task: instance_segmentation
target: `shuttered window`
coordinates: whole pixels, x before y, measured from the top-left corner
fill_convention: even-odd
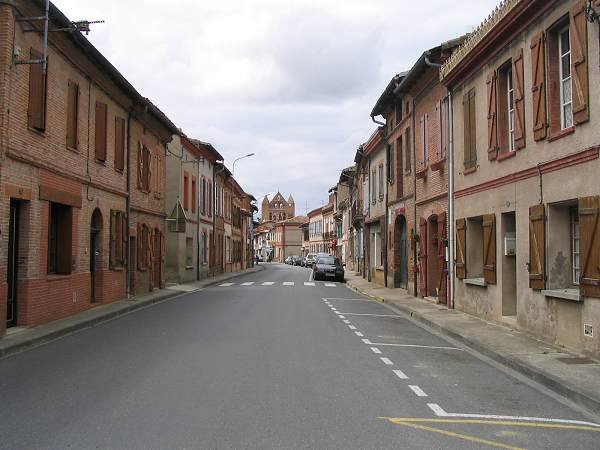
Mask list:
[[[29,87],[28,110],[28,126],[39,131],[44,131],[46,126],[46,113],[47,91],[47,72],[43,73],[43,63],[29,64]],[[30,60],[39,60],[43,59],[43,54],[32,48],[30,52]]]
[[[396,194],[397,198],[401,198],[403,195],[403,176],[404,172],[403,165],[403,138],[401,134],[397,139],[395,149],[396,147],[396,165],[397,163],[396,172],[398,177],[396,185]]]
[[[386,145],[386,153],[387,159],[386,157],[387,165],[387,180],[390,184],[394,182],[394,145],[391,143]]]
[[[96,160],[103,162],[106,160],[107,134],[107,104],[97,101],[95,105],[95,154]]]
[[[110,268],[116,268],[123,267],[125,262],[127,235],[127,224],[126,217],[124,212],[111,210],[110,215]]]
[[[587,21],[585,12],[587,7],[587,1],[579,0],[575,4],[571,9],[570,14],[571,57],[572,85],[572,108],[573,118],[575,125],[589,121],[589,109],[588,105],[589,101],[588,49],[587,30]]]
[[[529,284],[530,288],[541,290],[545,289],[546,281],[545,258],[546,242],[546,231],[545,222],[546,224],[545,208],[543,204],[539,204],[529,208],[529,261],[528,265],[529,275]]]
[[[484,281],[488,284],[496,284],[496,235],[495,214],[483,215],[482,227],[483,227],[483,254],[484,268],[483,266]]]
[[[438,298],[440,303],[446,303],[447,297],[447,266],[446,259],[447,235],[446,212],[443,212],[437,215],[438,233],[438,264],[439,270],[438,293]]]
[[[412,147],[410,126],[405,129],[404,148],[405,151],[404,153],[405,163],[404,167],[406,175],[411,173],[411,151]]]
[[[494,71],[488,75],[486,83],[487,85],[487,112],[488,140],[487,138],[488,146],[488,160],[495,160],[498,155],[498,125],[497,102],[497,86],[498,82],[497,72]],[[470,110],[469,113],[469,149],[471,152],[471,135]],[[466,138],[465,139],[465,145],[467,145]],[[470,107],[470,100],[469,102],[469,109]]]
[[[184,171],[183,184],[183,206],[185,210],[189,210],[189,177],[188,172]]]
[[[191,186],[191,207],[192,213],[196,213],[197,186],[196,177],[192,175]]]
[[[578,208],[579,212],[580,266],[580,292],[582,296],[600,298],[600,196],[592,196],[579,199]]]
[[[457,219],[456,222],[456,276],[458,279],[462,279],[466,278],[466,270],[467,266],[466,261],[466,219]]]
[[[125,150],[125,119],[116,116],[115,121],[115,169],[122,171],[124,170]]]
[[[427,220],[423,218],[419,218],[419,252],[418,256],[419,266],[418,268],[419,272],[419,294],[423,297],[427,297]]]
[[[531,49],[532,71],[532,109],[533,121],[534,141],[545,140],[547,132],[546,92],[545,69],[545,34],[542,32],[532,38],[530,47]]]
[[[67,99],[67,123],[66,144],[68,148],[74,149],[78,149],[78,129],[79,95],[79,87],[77,83],[70,81],[68,82]]]
[[[150,192],[150,186],[151,170],[150,166],[151,160],[151,154],[149,149],[141,143],[139,143],[138,148],[137,156],[137,160],[138,188],[145,192]]]
[[[48,230],[48,274],[71,274],[72,254],[72,207],[56,203],[50,202],[49,205]]]
[[[475,168],[477,162],[476,139],[475,103],[475,90],[473,89],[463,96],[463,115],[464,137],[464,165],[465,169]]]
[[[518,150],[524,148],[526,144],[525,133],[525,113],[524,90],[524,74],[523,49],[519,47],[514,54],[512,60],[512,80],[514,111],[514,122],[513,131],[514,147]]]

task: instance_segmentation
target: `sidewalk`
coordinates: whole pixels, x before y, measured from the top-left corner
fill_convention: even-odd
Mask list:
[[[348,271],[346,277],[348,286],[359,292],[385,304],[389,307],[408,315],[414,320],[433,328],[496,361],[515,370],[600,416],[600,362],[573,354],[562,348],[544,342],[526,333],[496,323],[488,322],[457,310],[450,310],[444,307],[410,295],[403,290],[386,288],[376,285]]]
[[[264,270],[263,266],[256,266],[244,271],[224,274],[202,280],[184,284],[167,285],[165,289],[156,290],[149,293],[99,306],[72,316],[35,327],[9,330],[6,336],[0,339],[0,359],[44,344],[77,331],[88,328],[159,302],[215,284],[240,276]]]

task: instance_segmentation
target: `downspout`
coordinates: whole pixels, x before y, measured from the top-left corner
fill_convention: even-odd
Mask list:
[[[430,51],[426,51],[424,54],[424,62],[425,62],[427,66],[435,68],[441,68],[442,66],[442,64],[432,62],[429,58],[429,56],[431,53]]]
[[[131,244],[130,239],[131,217],[131,121],[133,113],[129,110],[127,118],[126,160],[127,158],[126,181],[127,186],[126,207],[127,227],[126,236],[126,247],[127,255],[125,259],[126,265],[125,269],[126,271],[126,289],[127,297],[130,298],[133,294],[131,291],[132,285],[131,287],[130,271],[134,268],[130,267],[131,261]]]
[[[388,211],[389,213],[388,203],[389,175],[391,169],[390,164],[390,157],[391,149],[389,146],[389,142],[387,142],[387,132],[386,134],[386,163],[387,169],[385,187],[385,197],[384,204],[385,210],[384,227],[384,237],[383,241],[384,251],[384,286],[387,287],[388,285]]]
[[[371,282],[371,269],[370,264],[371,260],[370,249],[371,251],[370,240],[370,232],[367,232],[366,240],[365,245],[366,249],[364,261],[367,272],[367,281]],[[368,176],[369,174],[368,196],[367,201],[368,206],[368,210],[367,215],[370,215],[371,205],[371,198],[373,194],[371,191],[372,182],[371,175],[371,159],[369,156],[368,161]],[[364,227],[366,232],[367,223],[365,219]]]
[[[385,127],[386,124],[377,120],[376,120],[374,116],[371,116],[371,118],[374,123]]]
[[[197,202],[196,209],[196,230],[197,252],[197,280],[200,280],[200,252],[201,254],[200,245],[200,198],[199,193],[200,171],[200,157],[197,157],[197,167],[196,194],[195,192]]]
[[[449,308],[454,308],[455,288],[455,249],[454,245],[455,235],[454,204],[454,150],[453,127],[453,102],[452,89],[448,90],[448,119],[449,137],[448,164],[449,168],[448,193],[448,260],[448,272],[450,283],[450,293],[447,304]]]
[[[413,243],[413,271],[414,275],[413,280],[414,296],[418,296],[417,267],[418,267],[417,256],[417,243],[414,238],[417,228],[417,200],[416,177],[416,116],[415,112],[416,106],[416,102],[413,98],[411,111],[412,119],[412,134],[411,153],[412,151],[411,160],[414,167],[413,172],[413,178],[413,218],[414,222],[413,227],[413,238],[411,239]]]

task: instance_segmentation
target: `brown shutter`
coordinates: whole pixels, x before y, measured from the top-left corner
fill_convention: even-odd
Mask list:
[[[486,82],[487,84],[487,104],[488,112],[487,116],[488,132],[488,160],[496,160],[498,153],[498,132],[497,128],[498,126],[497,103],[497,75],[496,71],[489,74]]]
[[[43,131],[45,128],[45,123],[47,79],[47,75],[43,73],[43,64],[39,63],[37,64],[30,64],[29,71],[29,91],[28,114],[28,126]],[[29,57],[33,60],[39,60],[43,59],[43,54],[31,48]]]
[[[463,147],[464,155],[464,167],[471,167],[471,152],[470,148],[471,144],[470,117],[469,109],[470,99],[470,93],[463,95],[463,121],[464,149]]]
[[[514,142],[516,150],[524,148],[526,144],[525,129],[524,82],[523,48],[519,48],[513,56],[512,61],[513,70],[512,71],[513,80],[515,119],[514,128]]]
[[[487,284],[496,284],[496,239],[495,214],[483,215],[483,225],[484,265],[484,279]]]
[[[128,226],[128,222],[127,217],[125,213],[121,213],[121,236],[122,240],[120,244],[121,244],[122,248],[122,255],[121,264],[124,265],[126,260],[127,262],[129,257],[127,251],[127,246],[128,238],[127,234]]]
[[[109,260],[110,268],[113,269],[117,264],[117,225],[117,215],[115,211],[111,210],[110,213],[110,217],[109,248]]]
[[[462,279],[466,278],[467,261],[466,260],[466,219],[456,219],[456,261],[455,265],[456,271],[456,276],[458,279]]]
[[[572,84],[573,120],[576,125],[589,121],[589,113],[588,60],[587,22],[585,13],[587,1],[577,1],[570,11],[570,28],[571,44]]]
[[[115,168],[118,170],[124,170],[125,136],[125,119],[116,116],[115,121]]]
[[[445,304],[447,300],[447,275],[446,252],[447,237],[446,228],[446,212],[443,212],[437,215],[438,233],[438,257],[439,271],[438,294],[438,299],[439,303]]]
[[[528,266],[529,274],[529,287],[535,289],[545,289],[545,282],[546,278],[545,269],[545,208],[543,204],[539,204],[529,208],[529,262]]]
[[[143,156],[142,147],[141,143],[138,143],[137,156],[137,185],[138,189],[142,189],[143,185],[142,179],[143,177]]]
[[[427,296],[427,255],[426,251],[427,247],[427,222],[424,218],[420,218],[419,225],[419,254],[418,258],[419,262],[419,294],[423,297]]]
[[[68,82],[67,103],[67,130],[66,143],[67,147],[75,149],[78,148],[78,110],[79,88],[77,84],[71,81]]]
[[[581,265],[580,292],[582,296],[600,298],[600,196],[593,196],[579,199],[579,217],[580,235]]]
[[[476,129],[476,115],[475,98],[475,91],[474,89],[470,91],[469,100],[469,122],[470,124],[469,128],[470,136],[470,153],[471,167],[475,167],[477,162],[477,145],[476,138],[477,134]]]
[[[545,34],[541,31],[538,35],[534,36],[531,42],[532,76],[532,104],[534,140],[537,141],[545,139],[547,134],[546,90],[545,73]]]
[[[95,105],[95,156],[98,161],[106,161],[107,133],[107,104],[97,101]]]
[[[144,267],[143,250],[144,245],[145,245],[143,237],[142,227],[138,222],[137,227],[137,269],[139,270],[143,268]]]
[[[148,192],[152,191],[151,190],[152,176],[152,165],[151,163],[152,159],[152,155],[149,149],[145,148],[144,151],[145,158],[144,162],[146,169],[147,167],[145,182],[145,190]]]

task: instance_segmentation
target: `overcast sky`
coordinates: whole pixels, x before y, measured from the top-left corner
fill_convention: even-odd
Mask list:
[[[393,75],[410,67],[424,50],[472,30],[493,10],[498,0],[345,0],[341,1],[281,0],[143,0],[54,0],[55,4],[72,20],[106,20],[104,24],[94,25],[88,38],[138,90],[162,109],[188,136],[210,142],[219,150],[229,168],[236,157],[252,152],[256,155],[236,163],[235,176],[246,191],[255,195],[260,203],[264,195],[279,190],[287,197],[291,193],[296,201],[296,214],[302,214],[326,201],[328,188],[336,184],[341,169],[351,165],[356,148],[367,139],[375,128],[369,115],[375,102]]]

